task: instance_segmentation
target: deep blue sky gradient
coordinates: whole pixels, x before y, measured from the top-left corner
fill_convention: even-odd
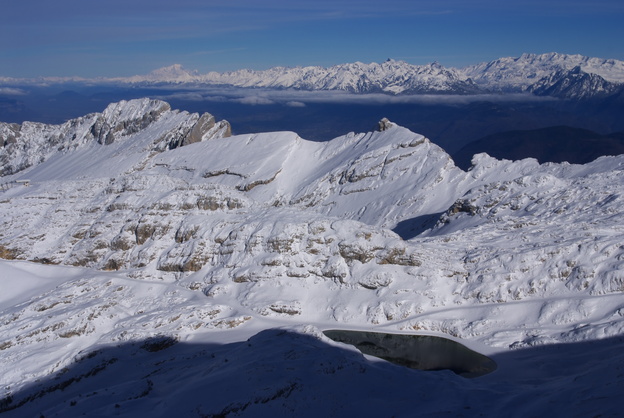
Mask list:
[[[354,61],[377,62],[390,58],[421,64],[437,61],[446,66],[462,66],[525,53],[558,52],[624,60],[624,0],[579,1],[575,0],[388,0],[380,1],[358,0],[175,0],[0,0],[0,76],[22,77],[55,76],[111,77],[144,74],[154,69],[176,63],[201,72],[234,70],[242,68],[263,69],[279,66],[331,65]]]

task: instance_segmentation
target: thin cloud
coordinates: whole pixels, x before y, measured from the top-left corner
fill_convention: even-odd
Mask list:
[[[4,87],[0,88],[0,94],[5,95],[21,96],[27,94],[27,92],[23,90],[18,88],[7,87]]]
[[[155,96],[155,98],[163,100],[173,100],[196,101],[204,101],[207,99],[199,92],[185,92],[181,93],[176,93],[168,95],[160,96]]]
[[[271,105],[276,103],[272,100],[266,97],[258,96],[249,96],[238,99],[233,100],[242,104],[251,105]]]
[[[446,95],[442,94],[436,95],[429,94],[401,95],[393,95],[377,93],[373,94],[357,94],[339,91],[270,90],[263,90],[251,96],[248,89],[232,87],[215,87],[213,88],[201,88],[194,92],[173,92],[169,95],[160,96],[163,100],[172,99],[183,99],[198,100],[200,96],[204,101],[217,102],[231,102],[249,105],[270,105],[279,104],[291,107],[303,107],[309,104],[360,104],[364,105],[409,104],[430,104],[463,105],[478,102],[540,102],[558,100],[548,97],[539,97],[527,93],[509,94]]]

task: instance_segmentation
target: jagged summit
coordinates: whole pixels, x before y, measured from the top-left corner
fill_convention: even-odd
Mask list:
[[[386,118],[383,118],[378,122],[377,131],[382,132],[387,130],[391,128],[392,127],[396,126],[395,124],[391,122]]]
[[[71,120],[61,125],[50,125],[26,122],[21,125],[0,123],[0,175],[13,174],[44,161],[58,153],[101,145],[108,146],[114,143],[120,144],[130,142],[129,146],[137,147],[139,143],[149,151],[161,151],[216,137],[229,136],[231,131],[228,121],[216,122],[213,116],[209,114],[200,115],[177,111],[172,111],[170,105],[163,101],[145,98],[110,104],[102,113],[95,113]]]

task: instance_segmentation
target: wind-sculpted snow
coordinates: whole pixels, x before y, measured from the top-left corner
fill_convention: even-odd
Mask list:
[[[12,291],[0,295],[0,355],[7,371],[0,378],[5,397],[0,408],[17,404],[7,400],[33,381],[64,370],[96,348],[135,343],[157,352],[183,341],[200,343],[241,341],[265,329],[280,326],[306,333],[317,344],[324,340],[316,330],[297,328],[298,324],[312,324],[321,328],[352,328],[440,334],[467,340],[472,346],[493,352],[548,343],[583,341],[621,335],[624,331],[624,248],[621,244],[624,176],[624,157],[603,157],[587,165],[539,164],[534,160],[500,161],[483,154],[475,156],[468,173],[457,168],[445,152],[422,136],[385,120],[381,131],[348,134],[325,143],[307,141],[291,131],[223,137],[227,126],[214,123],[197,141],[183,143],[201,117],[171,110],[164,102],[134,101],[110,105],[102,115],[91,115],[57,127],[25,124],[33,131],[19,153],[5,153],[7,167],[19,167],[25,157],[42,153],[46,157],[1,180],[8,185],[0,194],[0,256],[0,283]],[[292,379],[265,397],[248,394],[239,406],[260,399],[271,405],[306,386]],[[106,120],[115,139],[101,144],[90,132],[96,120]],[[210,411],[240,411],[231,399]],[[399,224],[412,226],[412,239],[401,238]],[[58,132],[76,132],[76,144],[66,138],[58,142]],[[28,179],[30,186],[15,182]]]

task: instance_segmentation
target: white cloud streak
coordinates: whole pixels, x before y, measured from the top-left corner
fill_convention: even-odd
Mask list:
[[[286,102],[286,105],[290,107],[306,107],[306,105],[304,102],[298,101],[290,101]]]
[[[253,106],[258,105],[271,105],[276,103],[272,100],[266,97],[258,96],[248,96],[241,98],[232,100],[242,104],[253,105]]]
[[[0,87],[0,94],[5,95],[21,96],[27,94],[27,92],[23,90],[18,88],[6,87]]]
[[[463,105],[478,102],[540,102],[558,100],[547,97],[540,97],[529,94],[489,94],[467,95],[426,95],[357,94],[337,91],[263,90],[254,89],[255,94],[250,94],[249,90],[242,88],[217,87],[207,89],[203,88],[196,91],[174,92],[161,96],[162,100],[172,99],[219,102],[232,102],[249,105],[268,105],[279,104],[292,107],[303,107],[307,105],[316,103],[321,104],[327,103],[344,104],[382,105],[387,104],[420,104]]]

